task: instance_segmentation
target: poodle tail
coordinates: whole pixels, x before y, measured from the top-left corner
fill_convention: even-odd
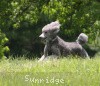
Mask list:
[[[78,36],[78,37],[76,41],[77,42],[82,45],[86,44],[88,40],[88,36],[86,34],[82,33]]]

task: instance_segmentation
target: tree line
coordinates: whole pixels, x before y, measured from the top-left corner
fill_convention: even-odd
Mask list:
[[[0,3],[0,58],[3,58],[10,55],[17,56],[25,55],[28,57],[39,56],[42,54],[44,45],[39,38],[40,33],[43,26],[53,21],[58,20],[61,24],[61,30],[59,34],[64,40],[69,41],[75,41],[79,34],[82,32],[86,33],[89,37],[89,40],[87,46],[86,46],[89,51],[88,47],[89,48],[98,51],[100,51],[100,11],[100,4],[99,0],[1,0]]]

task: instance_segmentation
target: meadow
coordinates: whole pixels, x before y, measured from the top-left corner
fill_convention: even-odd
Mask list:
[[[1,60],[0,63],[0,86],[100,86],[100,58],[98,57],[92,59],[88,60],[90,59],[71,58],[64,58],[51,60],[47,61],[40,62],[39,63],[37,59],[33,60],[25,59],[11,59]]]

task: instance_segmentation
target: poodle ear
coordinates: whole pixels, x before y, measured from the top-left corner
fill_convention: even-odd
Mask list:
[[[59,29],[55,29],[52,31],[56,34],[61,30]]]

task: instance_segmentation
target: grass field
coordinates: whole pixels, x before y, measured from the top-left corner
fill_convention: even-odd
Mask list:
[[[10,59],[0,61],[0,86],[100,86],[100,58],[98,57],[99,58],[89,59],[91,60],[83,59],[79,59],[73,58],[69,59],[65,58],[56,60],[52,60],[44,62],[37,62],[37,60],[33,60],[17,59],[12,60]]]

